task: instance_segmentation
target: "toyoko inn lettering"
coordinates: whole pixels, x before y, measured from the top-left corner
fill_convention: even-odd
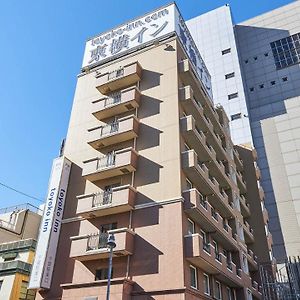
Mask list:
[[[65,201],[66,196],[71,165],[70,161],[63,157],[56,158],[53,163],[52,170],[49,183],[48,194],[42,219],[40,232],[37,245],[35,259],[33,265],[29,284],[29,288],[33,289],[50,288],[59,236]]]
[[[98,63],[105,61],[117,55],[140,46],[144,44],[174,31],[174,4],[165,8],[160,9],[145,16],[123,25],[117,28],[91,39],[87,41],[86,46],[83,63],[83,68]]]
[[[88,40],[86,44],[83,62],[83,69],[98,65],[112,59],[141,48],[156,40],[162,39],[177,34],[180,41],[196,72],[197,77],[202,83],[211,99],[212,99],[211,79],[209,73],[201,56],[183,19],[175,4],[164,7],[126,24]]]

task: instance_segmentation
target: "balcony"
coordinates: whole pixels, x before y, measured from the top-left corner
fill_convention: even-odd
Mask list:
[[[255,168],[256,175],[256,179],[259,180],[261,179],[261,172],[259,167],[257,165]]]
[[[242,171],[243,169],[243,164],[241,159],[240,158],[238,151],[234,148],[233,152],[234,156],[234,160],[236,164],[236,167],[238,171]]]
[[[133,62],[123,67],[113,71],[98,75],[96,78],[96,87],[99,91],[101,93],[105,95],[117,90],[120,90],[135,84],[141,80],[142,73],[142,69],[141,65],[137,62]]]
[[[107,248],[107,241],[108,233],[100,233],[94,234],[86,235],[71,237],[71,244],[70,257],[79,261],[86,261],[104,259],[109,257],[109,248]],[[134,232],[126,228],[122,228],[109,231],[109,233],[114,233],[116,244],[116,246],[113,250],[113,256],[125,256],[133,254],[134,244]]]
[[[249,268],[250,271],[257,271],[258,269],[257,258],[254,254],[253,251],[248,248],[247,252],[247,256]]]
[[[203,132],[196,127],[196,123],[195,120],[192,115],[190,115],[180,119],[180,124],[181,132],[183,136],[190,146],[195,150],[197,154],[201,156],[202,160],[203,161],[207,161],[212,160],[216,158],[216,155],[213,149],[209,147],[206,143],[206,138]]]
[[[272,249],[273,241],[272,234],[269,232],[268,231],[267,238],[268,248],[271,249]]]
[[[213,210],[211,206],[196,189],[192,189],[183,192],[184,204],[184,208],[185,212],[188,216],[199,224],[204,231],[209,232],[213,235],[215,240],[219,242],[229,250],[235,251],[239,249],[236,241],[233,237],[231,228],[229,225],[225,224],[223,218],[217,213]]]
[[[136,151],[132,148],[124,149],[112,152],[102,157],[98,157],[85,161],[84,160],[84,165],[82,175],[85,179],[93,182],[104,179],[122,175],[130,173],[136,171],[137,165],[138,155]]]
[[[267,224],[269,220],[269,215],[267,209],[264,207],[262,212],[263,216],[264,224]]]
[[[194,235],[185,236],[185,253],[186,259],[194,265],[202,269],[206,273],[214,275],[217,279],[221,280],[229,286],[232,287],[239,287],[243,286],[242,280],[237,276],[235,263],[230,262],[230,268],[228,268],[228,264],[225,256],[221,253],[217,253],[214,248],[210,245],[204,243],[202,237],[198,234],[192,234]]]
[[[218,184],[214,178],[210,178],[208,170],[206,166],[198,161],[198,156],[194,150],[184,151],[181,155],[182,161],[182,166],[183,170],[187,177],[191,179],[202,193],[206,195],[217,193],[219,192],[219,188]]]
[[[194,94],[194,90],[189,85],[179,89],[179,99],[181,104],[185,111],[187,115],[192,115],[195,120],[195,124],[197,124],[198,130],[199,131],[204,131],[212,134],[213,133],[213,129],[214,127],[211,121],[204,113],[204,109],[202,105],[199,100],[195,98]]]
[[[244,221],[243,226],[244,230],[245,242],[248,243],[253,243],[254,241],[253,229],[249,226],[251,225],[246,221]]]
[[[109,146],[130,140],[138,136],[139,122],[135,116],[131,115],[126,117],[121,118],[116,121],[106,125],[94,128],[88,130],[88,144],[94,148],[98,150],[103,148]]]
[[[77,207],[76,214],[85,218],[99,217],[104,215],[108,215],[121,213],[129,211],[133,209],[136,195],[136,190],[132,186],[126,185],[124,186],[116,187],[109,191],[102,192],[84,195],[78,196],[78,203]]]
[[[243,176],[241,172],[237,170],[236,174],[237,182],[239,188],[242,194],[246,193],[247,192],[246,183],[243,178]]]
[[[260,185],[259,187],[259,196],[261,201],[263,201],[265,198],[265,194],[263,189]]]
[[[102,120],[114,116],[124,113],[133,109],[139,107],[140,100],[141,94],[139,90],[135,87],[131,87],[118,92],[115,92],[106,97],[92,102],[93,114],[98,120]]]
[[[246,198],[242,195],[240,195],[240,202],[241,212],[244,218],[245,217],[249,217],[250,215],[250,207],[248,202],[247,204]]]

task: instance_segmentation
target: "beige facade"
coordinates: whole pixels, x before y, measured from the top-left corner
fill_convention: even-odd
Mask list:
[[[30,300],[35,298],[35,291],[31,291],[27,289],[28,285],[31,267],[34,259],[34,255],[36,247],[36,241],[38,237],[40,223],[42,211],[39,209],[29,204],[18,205],[17,206],[0,209],[0,300],[6,300],[25,299]]]
[[[60,299],[71,300],[104,299],[106,291],[108,260],[108,250],[106,246],[107,232],[114,233],[117,245],[114,251],[111,299],[137,300],[144,299],[228,299],[261,299],[258,280],[258,262],[260,258],[255,254],[256,234],[250,226],[251,213],[246,203],[252,201],[247,196],[247,182],[243,179],[244,166],[232,144],[226,115],[221,107],[215,108],[206,94],[177,38],[173,37],[164,42],[155,44],[132,54],[82,73],[78,78],[64,154],[73,163],[70,179],[52,283],[50,290],[40,292],[36,299]]]

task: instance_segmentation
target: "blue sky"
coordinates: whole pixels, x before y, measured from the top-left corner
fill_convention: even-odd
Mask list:
[[[4,183],[33,196],[43,199],[46,193],[52,161],[58,154],[61,139],[65,137],[67,129],[76,82],[76,76],[79,72],[82,60],[85,40],[90,37],[169,2],[160,0],[132,0],[128,1],[120,0],[101,1],[60,0],[45,1],[35,0],[28,1],[12,0],[2,0],[0,4],[0,58],[1,62],[0,83],[0,101],[1,105],[0,130],[1,151],[0,178],[0,183]],[[225,1],[217,0],[180,0],[176,2],[186,20],[228,3],[230,4],[235,22],[240,22],[262,13],[292,2],[291,0],[254,0],[250,1],[240,0]],[[0,208],[27,202],[38,205],[38,201],[30,199],[4,188],[0,184]]]

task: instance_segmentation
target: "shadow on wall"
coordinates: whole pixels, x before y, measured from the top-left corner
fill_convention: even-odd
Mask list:
[[[85,181],[82,177],[82,170],[79,166],[74,163],[72,163],[71,171],[69,179],[69,183],[68,186],[73,188],[67,190],[67,194],[66,199],[64,211],[64,219],[69,218],[76,217],[77,201],[76,196],[84,194],[86,183],[86,179]]]
[[[160,105],[163,101],[146,95],[142,95],[141,101],[140,104],[138,111],[138,118],[141,119],[155,115],[159,114],[160,112]]]
[[[138,159],[138,168],[135,175],[135,186],[137,187],[146,185],[159,182],[160,176],[160,169],[163,167],[159,164],[158,164],[151,160],[145,157],[140,155]]]
[[[155,128],[142,123],[140,123],[139,132],[139,137],[137,140],[137,145],[136,150],[138,151],[154,147],[159,146],[160,142],[160,134],[164,132]]]
[[[130,280],[134,276],[146,275],[151,274],[158,274],[159,270],[159,256],[164,254],[162,252],[147,241],[140,236],[135,234],[134,241],[134,249],[132,257],[131,255]]]
[[[160,77],[164,74],[153,71],[145,69],[143,69],[142,74],[142,79],[143,79],[140,83],[140,91],[142,92],[144,91],[160,85]]]
[[[262,172],[262,178],[261,182],[266,194],[265,206],[269,209],[270,221],[270,230],[273,236],[273,249],[274,255],[279,263],[284,262],[287,257],[278,212],[277,204],[274,193],[268,161],[266,155],[265,143],[262,133],[261,122],[266,119],[281,115],[286,113],[286,109],[284,100],[300,95],[300,86],[296,88],[296,83],[293,87],[293,79],[299,81],[300,75],[300,63],[279,69],[275,69],[277,60],[273,54],[270,43],[277,41],[290,35],[289,31],[275,28],[267,28],[239,25],[235,25],[235,31],[238,45],[240,62],[250,120],[251,128],[255,147],[258,153],[258,164]],[[285,62],[288,58],[282,54],[279,54],[280,61]]]

